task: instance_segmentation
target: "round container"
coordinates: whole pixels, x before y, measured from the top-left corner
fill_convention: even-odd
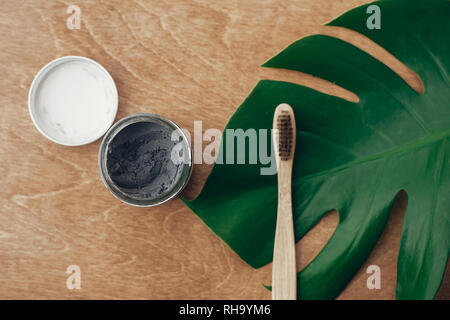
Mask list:
[[[135,114],[122,119],[110,128],[104,137],[99,150],[99,171],[104,184],[115,197],[124,202],[135,206],[144,207],[156,206],[165,202],[178,195],[186,185],[190,177],[192,169],[192,153],[189,141],[182,129],[172,121],[156,114],[143,113],[145,114]],[[154,142],[154,132],[140,134],[147,127],[163,128],[172,134],[164,136],[165,147],[169,143],[176,145],[177,149],[167,150],[169,148],[159,146],[163,138],[159,137]],[[147,173],[156,167],[156,162],[149,162],[143,156],[158,158],[160,153],[163,149],[165,155],[171,154],[171,159],[165,159],[155,178]],[[120,174],[132,179],[152,179],[147,185],[130,187],[121,183]],[[164,174],[169,177],[170,187],[160,193],[151,191],[155,189],[155,182],[161,175],[165,180]],[[128,173],[129,168],[134,168],[140,172],[138,177],[135,172]],[[173,157],[174,153],[180,157]]]
[[[65,56],[52,61],[42,68],[35,77],[30,87],[28,99],[29,111],[33,122],[36,127],[45,137],[58,144],[69,146],[78,146],[90,143],[101,137],[113,123],[117,112],[118,104],[118,93],[113,78],[100,64],[88,58],[76,56]]]

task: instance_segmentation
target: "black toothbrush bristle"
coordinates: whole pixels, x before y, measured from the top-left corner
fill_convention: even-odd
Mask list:
[[[277,120],[278,148],[278,154],[281,160],[285,161],[290,159],[292,155],[292,148],[293,136],[291,118],[290,113],[286,111],[282,111],[278,116]]]

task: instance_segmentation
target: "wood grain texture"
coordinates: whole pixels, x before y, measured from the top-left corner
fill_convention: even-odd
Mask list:
[[[256,271],[244,263],[177,199],[155,208],[136,208],[123,204],[114,198],[101,183],[97,165],[99,141],[83,147],[63,147],[46,140],[34,127],[28,114],[27,97],[29,87],[37,71],[52,59],[66,55],[86,56],[100,62],[115,78],[120,98],[117,119],[138,112],[155,112],[172,119],[185,129],[192,130],[194,120],[203,120],[203,128],[223,128],[228,119],[258,81],[264,78],[291,81],[349,99],[356,99],[353,94],[326,81],[304,74],[279,70],[266,70],[258,66],[300,37],[319,32],[330,34],[355,42],[390,65],[410,82],[415,83],[415,78],[393,58],[370,41],[350,32],[321,25],[350,8],[368,2],[363,0],[248,0],[242,1],[192,0],[155,1],[145,0],[98,0],[70,1],[17,0],[3,2],[0,14],[0,56],[2,76],[0,80],[0,132],[2,140],[0,155],[0,299],[95,299],[270,299],[271,295],[262,285],[271,282],[271,264]],[[389,299],[394,298],[397,254],[403,213],[400,207],[391,217],[386,231],[368,260],[339,298],[345,299]],[[321,249],[332,233],[338,221],[336,213],[329,213],[297,246],[297,268],[302,269]],[[185,195],[191,197],[198,193],[211,167],[197,164]],[[382,290],[367,290],[365,269],[372,264],[380,265],[382,273]],[[72,264],[81,266],[81,290],[67,290],[65,269]],[[81,8],[81,30],[70,30],[66,27],[67,7],[73,3]],[[448,297],[448,284],[445,292],[440,294]]]

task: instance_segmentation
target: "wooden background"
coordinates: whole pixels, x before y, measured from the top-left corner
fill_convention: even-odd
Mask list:
[[[217,0],[173,1],[148,0],[24,1],[3,1],[0,12],[1,60],[0,97],[0,134],[1,138],[0,161],[0,299],[94,299],[270,299],[270,294],[261,284],[271,282],[271,264],[254,271],[225,245],[177,198],[157,208],[137,208],[126,205],[115,199],[102,184],[97,167],[97,154],[100,141],[81,147],[63,147],[46,140],[33,126],[27,108],[28,89],[37,71],[52,59],[66,55],[86,56],[100,62],[115,78],[120,98],[117,119],[138,112],[155,112],[170,118],[183,127],[192,130],[194,120],[203,120],[203,128],[223,128],[231,115],[260,79],[266,78],[296,82],[347,99],[357,99],[354,95],[326,81],[296,72],[266,70],[258,66],[299,37],[320,32],[335,35],[355,43],[381,59],[401,74],[415,87],[421,89],[417,79],[397,61],[366,39],[348,31],[321,25],[352,7],[368,2],[360,0],[316,0],[290,1],[263,0],[221,1]],[[395,296],[396,262],[402,217],[400,208],[393,213],[385,233],[367,262],[339,298],[345,299],[390,299]],[[299,271],[321,250],[337,224],[337,213],[325,217],[298,245]],[[210,169],[207,165],[196,165],[185,195],[191,197],[198,193]],[[70,265],[80,265],[82,279],[81,290],[67,290],[65,269]],[[369,264],[380,265],[382,274],[382,290],[368,290],[366,269]],[[75,4],[81,8],[81,30],[69,30],[66,26],[67,6]],[[438,296],[449,296],[449,288],[446,280]]]

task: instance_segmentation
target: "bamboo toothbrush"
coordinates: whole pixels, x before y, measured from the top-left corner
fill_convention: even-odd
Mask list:
[[[274,148],[276,152],[276,158],[278,177],[278,206],[275,238],[273,260],[272,285],[272,300],[295,300],[297,293],[296,262],[295,257],[295,241],[292,210],[292,199],[291,195],[292,173],[293,162],[296,140],[296,128],[294,114],[292,108],[288,104],[282,103],[275,109],[273,124],[274,132],[273,136]]]

